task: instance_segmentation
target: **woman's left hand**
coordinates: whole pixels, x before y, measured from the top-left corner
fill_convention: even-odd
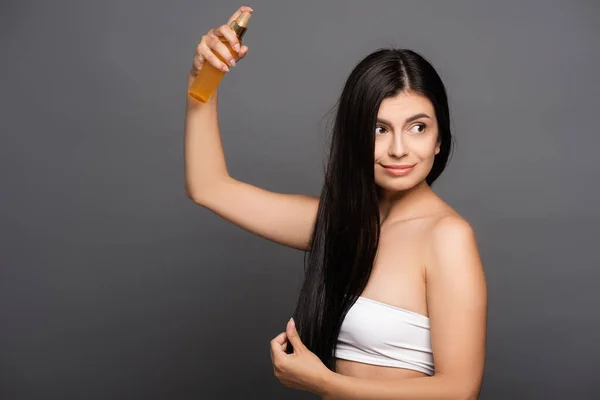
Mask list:
[[[292,388],[311,392],[323,396],[325,393],[325,382],[327,377],[331,372],[314,353],[313,353],[302,343],[292,320],[287,323],[286,330],[271,340],[271,357],[274,369],[274,374],[283,385]],[[288,354],[285,351],[288,344],[288,339],[294,349],[294,353]]]

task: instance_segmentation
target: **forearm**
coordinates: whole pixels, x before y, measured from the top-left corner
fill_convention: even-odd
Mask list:
[[[229,176],[227,169],[219,130],[217,106],[218,100],[218,92],[214,93],[208,103],[202,103],[190,97],[186,92],[185,136],[184,142],[185,178],[185,188],[189,197],[199,201],[214,183]],[[188,87],[192,84],[193,77],[188,76]]]
[[[473,385],[469,385],[439,374],[429,377],[423,377],[398,380],[382,380],[358,378],[343,375],[332,372],[325,380],[322,399],[327,400],[475,400],[478,396],[478,388],[474,390]]]

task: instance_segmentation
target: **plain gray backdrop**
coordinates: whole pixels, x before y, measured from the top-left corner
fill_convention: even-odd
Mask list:
[[[1,80],[0,157],[0,399],[308,399],[316,396],[282,386],[273,375],[268,342],[284,329],[295,305],[303,277],[303,253],[258,238],[194,204],[184,193],[183,136],[187,75],[197,43],[207,30],[223,23],[242,3],[230,1],[3,1],[0,7]],[[598,1],[251,1],[255,11],[244,39],[250,52],[223,80],[220,89],[220,124],[229,171],[236,179],[279,192],[320,195],[329,114],[350,71],[361,58],[383,46],[413,48],[432,62],[447,86],[457,150],[434,189],[472,224],[477,234],[489,288],[488,344],[482,399],[598,399],[600,364],[599,268],[600,206],[599,123],[600,6]]]

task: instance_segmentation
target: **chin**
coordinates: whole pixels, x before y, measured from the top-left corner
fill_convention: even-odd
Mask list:
[[[377,185],[386,191],[391,191],[396,192],[408,190],[414,187],[419,184],[422,180],[417,180],[413,178],[408,179],[402,178],[391,178],[387,177],[383,178],[379,177],[378,179],[377,176],[375,180]]]
[[[387,173],[381,167],[381,171],[376,169],[375,174],[375,183],[384,190],[390,192],[399,192],[408,190],[413,188],[425,181],[430,170],[429,168],[425,171],[418,166],[406,175],[400,176],[394,176]],[[424,175],[423,172],[427,172]]]

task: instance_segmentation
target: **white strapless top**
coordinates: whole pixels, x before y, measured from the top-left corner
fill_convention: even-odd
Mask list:
[[[434,366],[433,355],[430,340],[430,323],[429,318],[421,314],[360,296],[346,315],[342,324],[335,353],[336,358],[355,361],[370,364],[416,370],[430,375],[434,375]]]

